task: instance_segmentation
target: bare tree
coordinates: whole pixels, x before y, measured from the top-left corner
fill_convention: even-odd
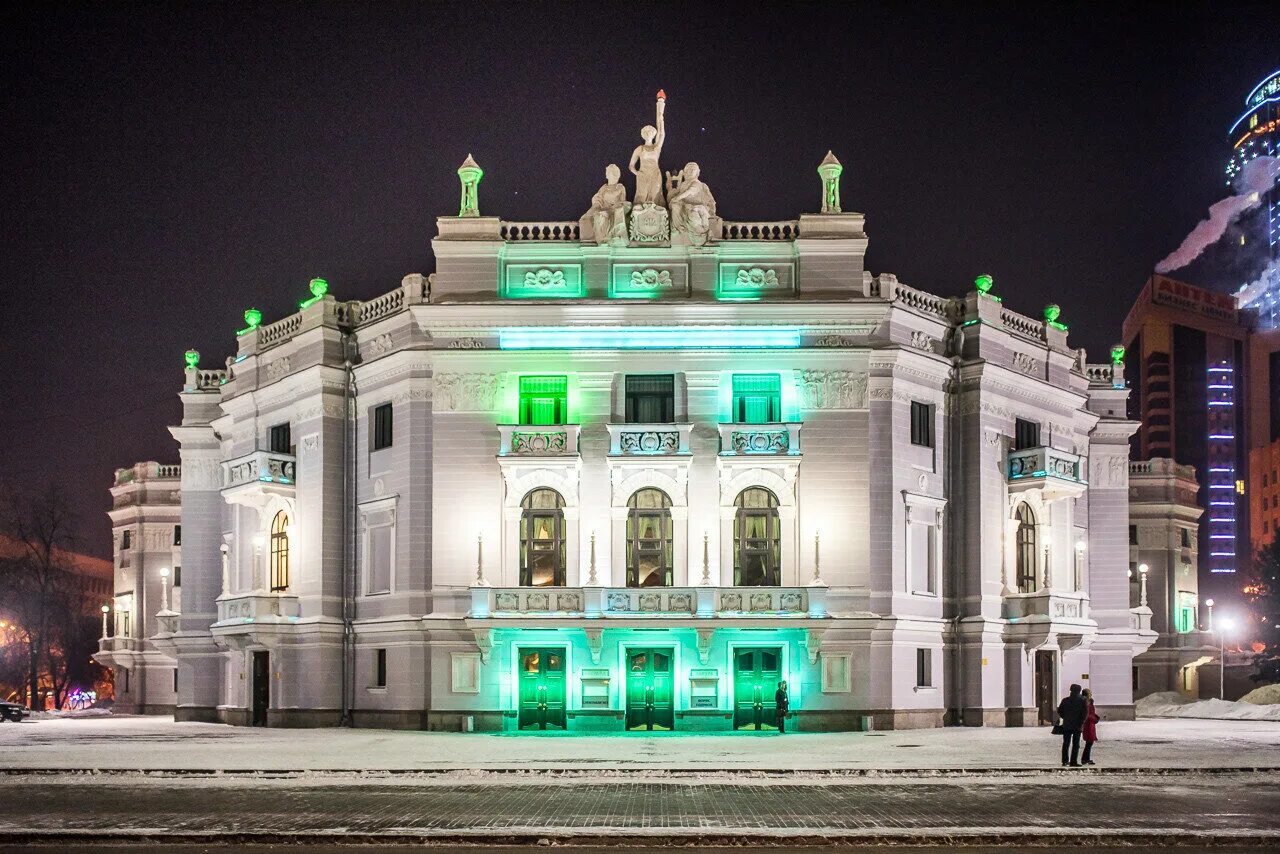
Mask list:
[[[0,590],[9,609],[13,611],[27,646],[27,677],[28,705],[35,709],[39,694],[41,669],[53,647],[53,626],[57,621],[65,591],[71,583],[74,568],[71,563],[74,517],[62,492],[53,484],[39,493],[26,497],[11,489],[6,490],[0,510],[0,525],[10,541],[10,554],[0,561]]]

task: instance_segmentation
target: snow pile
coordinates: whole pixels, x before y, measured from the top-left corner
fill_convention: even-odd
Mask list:
[[[1240,702],[1258,705],[1280,704],[1280,683],[1265,685],[1255,689],[1242,697]]]
[[[113,714],[109,709],[99,708],[88,708],[75,710],[50,710],[31,712],[30,720],[51,720],[63,718],[92,718],[109,717]]]
[[[1177,692],[1158,692],[1139,699],[1134,705],[1137,717],[1165,717],[1198,718],[1224,720],[1255,720],[1280,721],[1280,704],[1260,704],[1212,699],[1193,701]]]

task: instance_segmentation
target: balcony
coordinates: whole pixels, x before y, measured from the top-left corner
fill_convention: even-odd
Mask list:
[[[473,587],[470,617],[479,619],[546,618],[661,620],[784,618],[826,618],[826,587],[724,587],[698,586],[662,588],[572,587],[542,588],[519,587],[515,588]]]
[[[498,425],[500,437],[499,457],[577,457],[579,452],[580,424],[564,425]]]
[[[99,652],[112,654],[124,652],[137,652],[141,647],[142,641],[136,638],[121,636],[115,636],[113,637],[103,637],[99,639]]]
[[[1084,493],[1087,484],[1083,477],[1082,459],[1077,455],[1047,447],[1042,446],[1011,451],[1007,455],[1008,484],[1010,493],[1015,494],[1034,489],[1043,490],[1045,500],[1067,497],[1078,497]]]
[[[744,424],[732,423],[719,425],[721,456],[799,456],[801,452],[800,441],[801,422],[778,423]]]
[[[606,424],[610,439],[610,456],[673,456],[690,454],[689,442],[693,424],[657,423],[651,424],[635,423],[631,424]]]
[[[1034,593],[1014,594],[1004,597],[1003,606],[1003,618],[1010,620],[1025,620],[1029,618],[1047,618],[1052,620],[1089,621],[1089,599],[1086,593],[1079,591],[1042,590]]]
[[[251,592],[242,594],[226,594],[217,598],[218,625],[232,625],[259,622],[276,622],[296,620],[300,615],[298,596],[260,592]]]
[[[296,475],[296,459],[293,455],[259,450],[223,463],[224,477],[222,492],[226,499],[234,503],[258,504],[271,495],[293,497],[295,493]]]

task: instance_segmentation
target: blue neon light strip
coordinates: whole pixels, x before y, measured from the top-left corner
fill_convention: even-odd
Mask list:
[[[796,348],[800,346],[801,336],[799,329],[770,327],[729,327],[713,328],[675,327],[575,327],[529,328],[503,328],[499,332],[499,347],[504,350],[549,349],[575,350],[580,349],[691,349]]]
[[[1212,574],[1213,573],[1226,574],[1235,574],[1235,568],[1229,569],[1219,569],[1215,568],[1210,570]]]
[[[1211,501],[1208,503],[1212,506],[1229,506],[1234,507],[1236,504],[1232,501]]]
[[[1209,434],[1208,438],[1212,439],[1223,440],[1232,440],[1235,438],[1233,434]]]
[[[1233,373],[1234,369],[1230,367],[1208,367],[1207,372]]]
[[[1212,467],[1207,470],[1213,472],[1232,472],[1234,471],[1233,467]]]
[[[1210,406],[1233,406],[1233,401],[1209,401],[1208,404]]]
[[[1269,103],[1280,101],[1280,94],[1266,99],[1254,105],[1241,114],[1231,127],[1228,134],[1234,133],[1239,125],[1245,118],[1265,105]]]

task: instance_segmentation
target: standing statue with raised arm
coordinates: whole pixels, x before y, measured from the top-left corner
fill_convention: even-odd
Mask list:
[[[659,164],[659,159],[665,138],[664,112],[666,99],[664,91],[660,90],[657,95],[656,112],[656,128],[647,124],[641,131],[643,143],[634,149],[628,168],[636,177],[636,190],[632,203],[638,207],[645,204],[654,204],[665,207],[662,176]]]

